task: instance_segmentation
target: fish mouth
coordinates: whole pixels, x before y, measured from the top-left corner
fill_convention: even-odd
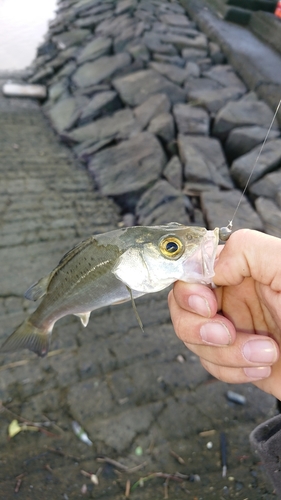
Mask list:
[[[217,228],[213,230],[207,230],[197,247],[191,256],[186,259],[183,265],[183,274],[182,280],[191,283],[210,284],[215,273],[214,270],[214,266],[219,239],[219,229]]]

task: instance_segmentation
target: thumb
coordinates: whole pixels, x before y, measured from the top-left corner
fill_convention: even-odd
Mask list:
[[[273,290],[281,290],[281,239],[248,229],[243,229],[237,231],[232,234],[221,251],[215,265],[215,272],[214,283],[219,286],[236,285],[240,284],[245,277],[251,277],[255,280],[265,285],[270,285]]]

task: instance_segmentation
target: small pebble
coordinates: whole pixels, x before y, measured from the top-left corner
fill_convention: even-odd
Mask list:
[[[181,354],[177,356],[176,359],[179,363],[184,363],[185,361],[185,359]]]
[[[143,450],[141,446],[138,446],[135,450],[135,455],[138,456],[142,456],[143,452]]]
[[[86,494],[87,492],[87,485],[85,484],[83,484],[81,488],[81,492],[82,494]]]
[[[229,390],[226,394],[228,400],[237,404],[245,405],[246,404],[246,400],[245,396],[242,395],[233,391]]]

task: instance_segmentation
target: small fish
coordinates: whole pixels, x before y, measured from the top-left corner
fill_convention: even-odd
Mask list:
[[[71,249],[61,260],[56,268],[47,276],[42,278],[28,289],[24,296],[28,299],[35,301],[43,298],[38,307],[5,341],[0,350],[4,352],[26,348],[43,357],[48,353],[51,335],[55,323],[62,317],[73,314],[79,317],[83,325],[87,326],[91,311],[102,307],[132,300],[134,307],[134,299],[145,294],[159,291],[167,287],[177,280],[207,284],[211,282],[214,274],[214,263],[220,232],[218,228],[212,231],[201,227],[190,227],[173,222],[167,225],[146,227],[141,226],[124,228],[102,234],[92,236]]]

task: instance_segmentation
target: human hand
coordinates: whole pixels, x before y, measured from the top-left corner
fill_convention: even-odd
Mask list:
[[[168,298],[171,316],[176,333],[189,349],[200,357],[201,363],[215,378],[230,383],[241,383],[250,382],[281,400],[281,360],[280,356],[281,340],[281,239],[250,230],[239,230],[232,234],[226,245],[218,247],[218,258],[216,262],[214,282],[218,288],[212,290],[207,286],[180,282],[176,283]]]

